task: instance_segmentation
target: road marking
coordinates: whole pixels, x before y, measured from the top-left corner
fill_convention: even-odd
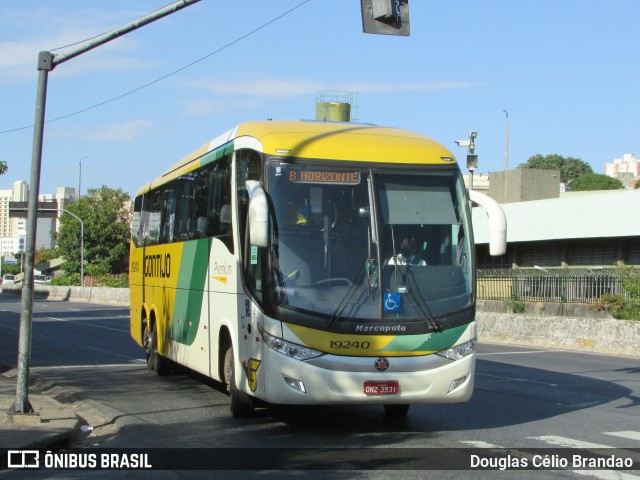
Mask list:
[[[48,366],[42,366],[30,367],[30,370],[34,371],[36,370],[40,371],[51,370],[60,370],[89,369],[93,369],[100,368],[98,369],[123,368],[128,368],[138,363],[142,365],[147,363],[142,359],[136,359],[129,363],[113,364],[82,365]]]
[[[611,446],[582,441],[564,437],[556,436],[539,436],[535,437],[527,437],[527,438],[544,442],[555,446],[562,447],[572,448],[587,449],[608,449],[613,448]]]
[[[604,434],[634,440],[640,441],[640,432],[634,431],[622,431],[620,432],[603,432]]]
[[[477,353],[476,356],[478,357],[483,356],[506,355],[531,354],[529,353],[537,354],[553,352],[555,350],[527,350],[523,351],[517,351],[501,352],[481,353]]]
[[[476,371],[476,376],[480,376],[485,377],[501,380],[515,382],[523,382],[548,386],[554,387],[558,387],[558,384],[539,381],[532,380],[527,378],[518,378],[493,375],[478,373]]]
[[[497,445],[482,441],[463,441],[460,443],[466,444],[470,446],[475,448],[496,449],[502,449],[504,448]]]
[[[122,329],[104,326],[100,325],[96,325],[79,321],[59,318],[49,316],[45,318],[61,322],[71,322],[75,325],[82,325],[88,327],[96,328],[113,331],[119,332],[123,332],[128,333],[130,329]]]

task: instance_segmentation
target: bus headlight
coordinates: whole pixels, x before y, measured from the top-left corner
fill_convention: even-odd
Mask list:
[[[477,341],[474,337],[474,339],[459,345],[449,348],[449,349],[438,352],[437,355],[447,358],[451,360],[459,360],[463,358],[476,352],[476,345]]]
[[[318,351],[305,346],[290,342],[287,341],[279,337],[274,336],[266,332],[263,328],[259,327],[260,334],[265,344],[274,350],[297,360],[308,360],[323,355],[323,352]]]

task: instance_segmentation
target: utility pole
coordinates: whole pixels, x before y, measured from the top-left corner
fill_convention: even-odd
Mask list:
[[[28,383],[32,333],[34,282],[34,266],[38,201],[40,182],[48,74],[58,65],[121,36],[202,0],[178,0],[171,4],[118,28],[92,39],[65,53],[55,54],[45,51],[38,53],[38,81],[37,86],[31,173],[31,186],[28,199],[27,230],[24,264],[25,275],[23,281],[18,354],[16,399],[10,411],[11,414],[33,414],[33,409],[28,398]]]

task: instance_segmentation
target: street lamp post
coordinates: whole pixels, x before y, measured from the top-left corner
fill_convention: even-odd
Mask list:
[[[121,36],[202,0],[178,0],[147,15],[116,29],[82,43],[81,45],[63,53],[55,55],[47,51],[40,52],[38,58],[38,80],[36,94],[36,103],[32,152],[31,178],[27,217],[27,225],[25,274],[22,290],[16,389],[16,399],[10,411],[13,414],[27,414],[33,412],[28,396],[28,383],[33,317],[33,264],[35,253],[35,241],[37,222],[36,215],[40,182],[48,74],[58,65]]]
[[[508,188],[507,190],[508,174],[508,146],[509,140],[508,142],[509,126],[509,118],[508,111],[505,109],[501,110],[505,113],[506,117],[505,145],[505,155],[504,176],[505,174],[504,183],[504,203],[507,203],[507,196]]]
[[[81,196],[81,187],[82,167],[82,161],[83,159],[87,159],[88,157],[84,156],[86,157],[81,157],[79,160],[79,168],[78,183],[78,187],[77,198],[79,199]]]

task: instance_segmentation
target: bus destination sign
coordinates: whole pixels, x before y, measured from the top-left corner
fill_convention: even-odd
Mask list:
[[[295,183],[338,184],[343,184],[356,185],[360,183],[360,172],[334,171],[302,170],[291,170],[289,173],[289,178],[290,182]]]

